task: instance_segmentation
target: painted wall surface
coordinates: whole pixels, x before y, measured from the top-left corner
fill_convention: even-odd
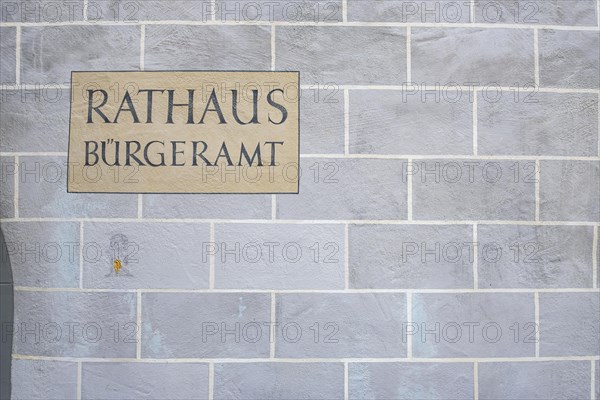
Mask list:
[[[1,164],[0,216],[15,283],[14,326],[2,325],[2,340],[13,336],[12,393],[13,399],[357,398],[454,399],[600,399],[600,312],[598,231],[600,216],[599,99],[599,4],[598,0],[434,1],[366,0],[286,1],[0,0]],[[66,192],[69,92],[71,70],[299,70],[302,78],[300,194],[264,195],[75,194]],[[122,269],[115,273],[114,258],[122,260]]]

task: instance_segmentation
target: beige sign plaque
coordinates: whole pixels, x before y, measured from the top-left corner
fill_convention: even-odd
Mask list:
[[[68,192],[137,193],[297,193],[299,182],[299,72],[185,71],[112,72],[72,72],[68,183]]]

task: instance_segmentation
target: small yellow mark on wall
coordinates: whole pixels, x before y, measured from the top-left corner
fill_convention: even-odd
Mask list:
[[[115,272],[118,274],[122,267],[122,263],[119,259],[115,259],[113,265]]]

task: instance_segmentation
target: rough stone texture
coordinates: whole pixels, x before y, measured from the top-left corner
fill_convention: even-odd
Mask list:
[[[0,157],[0,184],[2,188],[0,192],[0,218],[10,218],[14,216],[15,209],[14,204],[15,177],[16,165],[13,157]]]
[[[148,293],[142,295],[142,357],[157,358],[195,358],[204,357],[227,358],[244,358],[267,357],[269,353],[270,294],[242,293],[229,294],[225,293],[211,294],[177,293]]]
[[[44,23],[62,23],[80,21],[83,19],[84,9],[84,4],[83,0],[64,1],[44,0],[3,0],[0,3],[0,22],[7,22]],[[95,3],[96,0],[90,1]]]
[[[349,232],[350,260],[350,280],[352,288],[439,288],[473,288],[472,261],[474,256],[472,240],[472,226],[449,225],[445,226],[405,225],[392,226],[370,225],[351,225]]]
[[[337,219],[404,219],[406,215],[406,183],[401,178],[402,160],[356,159],[311,159],[303,158],[300,163],[302,177],[300,181],[300,194],[277,195],[277,217],[284,219],[322,219],[326,220]],[[379,193],[374,198],[371,193]]]
[[[595,362],[595,369],[596,373],[595,380],[596,385],[595,386],[595,393],[596,399],[600,398],[600,360],[599,360]]]
[[[475,22],[482,23],[522,24],[533,25],[539,24],[558,25],[576,25],[593,26],[597,25],[596,12],[596,5],[594,0],[571,1],[569,0],[547,0],[541,1],[519,0],[482,0],[475,3],[475,11],[474,9]]]
[[[540,166],[540,216],[541,220],[560,221],[600,221],[600,163],[596,161],[541,161]]]
[[[600,307],[600,294],[596,292],[588,293],[540,293],[540,356],[561,356],[600,355]]]
[[[210,21],[210,10],[209,6],[210,2],[202,1],[178,0],[163,1],[157,0],[90,0],[88,8],[87,15],[88,21],[104,21],[129,23],[138,21],[177,20],[206,21],[207,17]]]
[[[354,399],[463,399],[473,398],[473,366],[469,363],[454,363],[450,364],[436,363],[357,363],[349,365],[349,398]]]
[[[2,55],[0,59],[0,84],[14,84],[16,81],[16,76],[15,72],[16,66],[16,28],[12,27],[0,27],[0,51]],[[0,111],[4,116],[4,100],[0,104]]]
[[[147,69],[187,69],[191,70],[208,69],[243,70],[269,70],[271,65],[270,56],[270,30],[263,26],[187,26],[183,25],[165,26],[147,26],[146,32],[145,53],[145,65]]]
[[[301,84],[311,85],[316,84],[399,84],[405,81],[406,73],[406,32],[404,28],[388,27],[338,27],[334,26],[320,27],[284,26],[276,28],[276,70],[301,70]],[[361,57],[356,57],[357,49],[361,50]]]
[[[276,297],[276,320],[279,324],[276,339],[276,356],[287,358],[342,357],[346,358],[359,357],[404,357],[406,353],[406,344],[402,342],[400,335],[402,324],[406,319],[406,300],[404,294],[283,294]]]
[[[136,302],[135,293],[88,293],[15,291],[15,339],[13,343],[13,352],[17,354],[62,357],[135,357]]]
[[[404,91],[353,91],[350,95],[350,153],[387,154],[472,154],[472,106],[469,101],[469,93],[451,88],[446,92],[440,90],[436,95],[417,89],[418,86],[407,85]]]
[[[264,21],[305,22],[340,22],[342,19],[342,0],[280,0],[276,1],[266,0],[216,0],[216,7],[215,18],[219,21],[232,21],[241,22]]]
[[[127,399],[199,399],[208,397],[208,364],[179,363],[169,364],[147,363],[82,363],[82,398],[104,400],[112,399],[116,400]]]
[[[73,362],[29,360],[13,360],[12,369],[12,398],[16,400],[32,400],[37,399],[41,400],[52,399],[61,400],[77,398],[77,364]]]
[[[73,217],[137,217],[137,196],[133,194],[101,194],[67,193],[66,188],[67,161],[65,157],[41,157],[25,156],[19,158],[20,186],[19,196],[20,217],[54,217],[58,218]]]
[[[12,92],[8,91],[2,105],[2,124],[0,128],[2,139],[0,146],[0,151],[15,152],[19,151],[26,152],[34,151],[51,152],[62,152],[68,149],[69,117],[70,113],[69,102],[70,97],[69,90],[63,90],[56,88],[49,87],[44,89]]]
[[[534,171],[535,166],[533,161],[475,160],[428,160],[426,161],[414,161],[412,170],[414,214],[416,219],[442,220],[449,219],[468,220],[472,219],[487,220],[533,220],[535,211],[534,186]],[[410,177],[411,168],[405,168]]]
[[[181,252],[181,248],[202,250],[204,244],[210,240],[208,224],[158,223],[84,223],[84,233],[83,286],[93,288],[175,288],[196,289],[209,288],[209,267],[208,258],[199,257],[199,252]],[[121,259],[123,268],[117,275],[113,268],[115,258]],[[127,245],[121,239],[121,235],[125,235]],[[121,242],[121,246],[114,245]]]
[[[21,77],[22,83],[31,84],[42,83],[69,83],[71,71],[100,70],[138,70],[140,55],[140,31],[138,27],[132,26],[46,26],[42,27],[26,27],[22,29],[21,46]],[[60,52],[53,51],[41,52],[38,50],[44,47],[61,48]]]
[[[348,0],[348,21],[362,21],[375,22],[382,21],[386,22],[421,23],[468,23],[470,19],[470,8],[468,2],[449,0],[431,0],[419,1],[397,0],[374,0],[370,1],[358,0]]]
[[[444,85],[453,83],[463,85],[474,84],[483,86],[490,85],[510,86],[517,83],[521,86],[534,82],[534,65],[533,32],[525,30],[503,29],[453,28],[412,28],[412,81],[421,84],[434,85],[438,83]],[[460,48],[460,52],[455,51]]]
[[[13,271],[13,280],[17,286],[49,287],[79,287],[79,223],[73,222],[9,222],[1,224],[3,231]]]
[[[211,252],[215,253],[215,288],[266,289],[344,289],[344,229],[342,225],[288,225],[278,224],[274,225],[258,224],[216,224],[215,229],[215,248],[203,248],[203,256]]]
[[[535,399],[544,400],[552,398],[579,399],[588,398],[590,394],[590,363],[586,361],[549,361],[545,362],[484,363],[479,363],[479,399]]]
[[[339,399],[343,399],[344,368],[341,363],[264,363],[254,364],[250,363],[236,364],[215,364],[215,380],[214,399]]]
[[[238,195],[200,194],[196,195],[184,194],[157,194],[143,196],[143,216],[150,218],[172,218],[176,219],[187,218],[226,219],[263,219],[271,217],[271,195]]]
[[[554,87],[566,87],[598,89],[600,85],[600,79],[598,71],[600,67],[600,38],[597,31],[563,31],[541,30],[539,36],[540,68],[540,85]]]
[[[300,144],[302,154],[344,154],[344,98],[343,91],[333,84],[331,86],[319,89],[315,88],[302,90],[300,106],[301,113],[300,120],[300,127],[301,131]]]
[[[509,225],[478,225],[479,252],[478,264],[479,288],[592,288],[593,228],[588,226],[531,226]]]
[[[487,98],[480,93],[478,99],[478,154],[493,155],[544,155],[567,156],[596,156],[598,152],[598,94],[582,94],[533,92],[531,88],[522,90],[517,94],[513,92],[504,92],[497,98],[493,91]]]
[[[414,357],[533,357],[535,352],[535,344],[533,339],[527,335],[534,327],[526,325],[535,323],[533,293],[516,293],[472,294],[464,293],[462,294],[414,294],[412,301],[412,321],[414,325],[406,325],[403,333],[407,337],[412,331],[413,353]],[[518,343],[515,343],[513,332],[509,328],[515,324],[519,324],[520,334]]]

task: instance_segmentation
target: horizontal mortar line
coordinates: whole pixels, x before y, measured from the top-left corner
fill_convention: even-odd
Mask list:
[[[311,84],[301,85],[301,90],[316,90],[314,89],[329,90],[337,89],[342,90],[380,90],[403,91],[411,91],[416,90],[415,96],[420,91],[433,91],[443,89],[450,92],[454,89],[460,89],[466,91],[474,90],[479,91],[486,89],[494,90],[498,89],[504,91],[522,91],[524,96],[529,93],[534,94],[534,92],[555,93],[583,93],[596,94],[600,93],[600,89],[584,88],[569,88],[539,87],[529,86],[525,85],[520,87],[510,86],[498,86],[491,83],[489,87],[476,85],[470,86],[455,84],[451,82],[442,83],[440,82],[438,86],[424,85],[414,82],[405,82],[401,85],[339,85],[334,83],[328,84]],[[520,102],[528,104],[525,100]]]
[[[220,26],[301,26],[324,27],[390,27],[433,28],[479,28],[529,30],[533,29],[552,30],[598,31],[599,27],[595,26],[552,25],[548,24],[500,24],[478,23],[439,23],[417,22],[334,22],[300,21],[255,21],[183,20],[153,20],[123,21],[90,21],[81,20],[77,21],[41,22],[1,22],[0,27],[42,27],[65,26],[127,26],[150,25],[177,25]]]
[[[494,293],[532,293],[536,292],[551,293],[600,293],[600,289],[596,288],[526,288],[511,289],[509,288],[487,289],[474,289],[470,288],[460,289],[349,289],[221,289],[217,288],[213,289],[162,289],[158,288],[154,289],[149,288],[137,289],[116,289],[94,288],[58,288],[14,286],[15,291],[26,292],[45,292],[106,293],[179,293],[183,294],[188,293],[240,293],[249,294],[253,293],[268,294],[274,293],[279,294],[383,294],[387,293],[394,294],[401,294],[405,293],[418,294],[471,294]]]
[[[21,360],[32,360],[78,362],[104,363],[109,362],[148,363],[274,363],[340,363],[344,362],[353,363],[462,363],[483,362],[481,363],[501,362],[532,362],[555,361],[590,361],[599,360],[600,356],[596,355],[584,356],[559,356],[537,357],[509,357],[487,358],[474,358],[470,357],[460,358],[451,357],[447,358],[347,358],[236,358],[168,358],[162,359],[158,358],[107,358],[85,357],[59,357],[13,354],[11,358]]]
[[[600,157],[594,156],[561,156],[539,155],[471,155],[467,154],[463,155],[415,155],[405,154],[401,155],[383,154],[332,154],[324,153],[322,154],[301,154],[299,158],[333,158],[356,159],[397,159],[402,160],[406,159],[427,160],[447,159],[484,160],[531,161],[539,160],[574,161],[600,161]],[[68,157],[68,152],[0,152],[0,156],[5,157],[25,156],[54,157]]]
[[[290,220],[280,219],[276,220],[268,219],[199,219],[188,218],[186,219],[166,218],[139,218],[135,217],[127,218],[20,218],[0,218],[0,223],[15,222],[87,222],[110,223],[175,223],[208,224],[212,223],[219,224],[264,224],[317,225],[321,224],[326,225],[330,224],[371,225],[471,225],[475,224],[482,225],[522,225],[545,226],[600,226],[600,221],[559,221],[509,220],[389,220]]]

